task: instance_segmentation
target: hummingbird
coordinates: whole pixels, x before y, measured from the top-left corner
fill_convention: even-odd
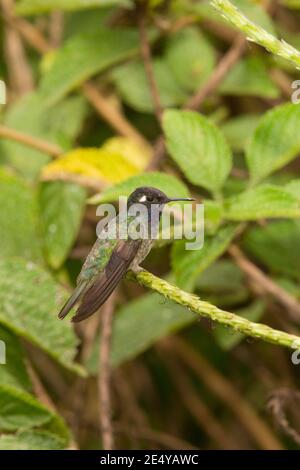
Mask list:
[[[76,313],[72,318],[72,322],[79,322],[88,318],[98,310],[110,296],[127,271],[131,270],[136,272],[141,269],[140,264],[146,257],[151,249],[159,228],[159,222],[164,206],[168,203],[175,201],[194,201],[189,198],[171,198],[159,189],[152,187],[139,187],[132,192],[127,201],[127,211],[136,204],[142,204],[145,211],[150,236],[140,238],[132,237],[129,229],[126,239],[116,236],[112,239],[99,236],[86,259],[78,276],[75,290],[58,315],[60,319],[64,318],[75,305],[80,303]],[[105,233],[109,233],[111,227],[117,227],[124,223],[128,224],[133,218],[126,215],[126,220],[122,220],[117,216],[108,222]]]

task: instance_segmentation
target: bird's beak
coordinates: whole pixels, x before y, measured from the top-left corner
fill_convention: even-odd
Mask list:
[[[193,198],[168,198],[168,199],[167,203],[179,201],[189,201],[191,202],[196,200]]]

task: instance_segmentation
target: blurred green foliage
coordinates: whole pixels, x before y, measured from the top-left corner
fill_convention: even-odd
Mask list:
[[[56,317],[96,236],[95,204],[114,201],[142,185],[156,186],[173,197],[194,197],[205,204],[205,242],[202,251],[186,251],[183,241],[169,242],[152,251],[145,265],[185,289],[254,322],[264,319],[270,325],[299,332],[299,324],[291,322],[284,309],[258,290],[227,253],[233,240],[269,279],[299,299],[300,193],[299,165],[300,139],[300,105],[291,103],[286,88],[300,76],[298,71],[251,42],[203,101],[199,110],[187,110],[186,103],[215,77],[217,68],[234,41],[236,30],[206,1],[185,0],[150,2],[144,13],[152,56],[153,75],[163,112],[161,128],[155,113],[155,101],[142,54],[138,11],[134,0],[19,0],[10,14],[22,17],[37,35],[35,41],[19,30],[21,57],[15,57],[6,40],[12,24],[0,18],[1,50],[0,73],[8,88],[9,100],[0,113],[1,125],[58,146],[62,154],[57,158],[45,151],[0,134],[0,339],[6,342],[7,365],[0,365],[0,449],[66,449],[75,437],[81,448],[95,447],[96,406],[95,381],[98,373],[99,323],[74,330],[69,321],[61,322]],[[294,447],[294,441],[279,434],[266,416],[260,416],[268,389],[285,385],[300,386],[287,354],[267,345],[248,345],[242,336],[219,326],[211,331],[188,310],[124,281],[116,303],[111,356],[116,378],[119,370],[128,372],[128,390],[116,382],[116,415],[130,427],[135,418],[126,416],[126,393],[133,392],[133,408],[140,407],[148,426],[176,434],[200,448],[227,448],[221,433],[213,432],[195,410],[197,399],[226,434],[230,434],[238,448]],[[201,358],[204,354],[217,374],[231,382],[267,429],[267,438],[263,438],[260,429],[249,431],[238,414],[229,414],[227,398],[218,397],[212,385],[186,367],[181,383],[191,382],[191,389],[173,385],[177,356],[161,360],[161,345],[172,333],[179,333]],[[278,31],[293,44],[299,43],[299,1],[282,0],[270,13],[262,1],[233,1],[254,22],[276,37]],[[54,410],[40,400],[30,372],[32,367],[55,404]],[[118,435],[118,444],[125,449],[136,444],[145,449],[151,445],[141,435],[140,441],[125,433]],[[148,168],[162,135],[165,139],[164,155],[152,170]],[[32,76],[33,87],[19,87],[13,77],[25,71]],[[86,81],[101,95],[99,100],[86,92]],[[192,406],[188,400],[194,392],[198,397]],[[49,46],[45,47],[38,42],[41,34]]]

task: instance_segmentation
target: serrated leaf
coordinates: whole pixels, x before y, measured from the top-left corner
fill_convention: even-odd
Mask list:
[[[152,186],[158,188],[170,196],[168,197],[188,197],[189,193],[187,187],[179,180],[173,176],[167,174],[156,172],[150,172],[135,176],[134,176],[120,183],[105,190],[101,193],[96,195],[89,199],[90,204],[98,204],[102,202],[109,202],[117,200],[119,196],[127,196],[139,186]]]
[[[139,47],[138,34],[135,30],[127,29],[108,29],[100,26],[99,31],[79,34],[72,36],[57,53],[50,69],[43,77],[40,87],[40,93],[46,105],[51,105],[56,103],[63,97],[93,75],[101,72],[115,64],[130,57],[137,52]]]
[[[27,371],[24,359],[24,351],[17,336],[13,334],[10,330],[0,325],[0,341],[3,341],[5,345],[5,364],[0,364],[0,383],[29,391],[31,391],[31,383]]]
[[[213,123],[203,116],[196,112],[186,111],[169,110],[164,113],[163,120],[163,126],[166,137],[166,141],[168,150],[189,181],[196,185],[202,186],[214,193],[220,191],[230,171],[232,162],[232,157],[230,149],[221,132]]]
[[[68,180],[69,175],[78,175],[88,179],[105,187],[111,184],[120,182],[134,175],[138,174],[145,169],[152,153],[148,147],[139,145],[128,138],[122,137],[116,137],[107,140],[100,149],[94,148],[78,148],[71,151],[47,165],[43,170],[42,174],[42,178],[46,180],[55,178]]]
[[[5,431],[24,431],[31,428],[39,426],[49,426],[66,441],[68,440],[68,431],[62,419],[57,415],[48,409],[30,394],[26,392],[7,385],[1,384],[0,387],[0,407],[1,411],[0,416],[0,430]]]
[[[145,70],[144,64],[140,61],[135,61],[121,66],[115,69],[112,75],[114,83],[125,102],[133,108],[141,112],[153,112],[154,109],[153,100]],[[168,107],[182,104],[187,99],[187,95],[179,86],[174,79],[173,73],[166,62],[161,59],[155,59],[153,63],[154,76],[156,81],[161,101],[163,107]]]
[[[74,371],[78,370],[73,361],[76,353],[77,340],[70,324],[57,320],[57,314],[66,296],[65,291],[56,284],[49,274],[32,263],[19,259],[0,260],[0,323],[14,332],[30,341],[42,349],[62,365]]]
[[[248,252],[261,263],[268,267],[271,271],[300,280],[300,222],[295,220],[285,220],[270,223],[262,227],[254,227],[247,231],[243,239],[243,245]]]
[[[40,221],[43,238],[43,244],[46,258],[51,267],[55,269],[59,268],[64,262],[75,239],[78,232],[83,213],[86,194],[85,190],[81,187],[75,184],[62,182],[46,182],[41,184],[39,192]]]
[[[13,434],[5,434],[0,437],[0,450],[57,450],[64,449],[66,445],[65,441],[58,436],[54,434],[45,431],[35,430],[30,430],[26,431]]]
[[[267,67],[266,66],[263,57],[254,55],[238,62],[228,73],[219,88],[219,91],[224,95],[234,95],[241,96],[245,95],[252,96],[256,96],[264,98],[274,99],[280,97],[280,92],[277,86],[273,82],[269,76]]]
[[[156,294],[146,294],[141,298],[133,301],[121,308],[115,317],[113,329],[111,361],[114,368],[122,363],[133,358],[144,351],[161,338],[182,328],[193,322],[195,318],[194,314],[190,312],[182,306],[176,305]],[[90,358],[87,366],[90,373],[98,373],[98,360],[97,345]]]
[[[36,261],[41,260],[40,241],[38,237],[37,227],[38,209],[35,195],[31,188],[21,179],[9,173],[3,169],[0,170],[0,257],[17,256]]]
[[[17,3],[15,9],[16,13],[20,15],[38,15],[50,12],[57,9],[69,11],[97,7],[117,6],[124,7],[132,5],[130,0],[22,0]]]
[[[231,330],[220,325],[217,325],[213,332],[216,341],[223,350],[228,351],[236,346],[243,340],[245,336],[241,333],[236,333]],[[265,305],[262,301],[258,300],[249,306],[237,311],[236,314],[250,321],[255,322],[259,321],[263,315],[265,309]]]
[[[277,107],[267,112],[262,118],[252,138],[247,151],[246,157],[251,179],[253,184],[258,182],[273,172],[281,168],[288,163],[298,155],[300,151],[300,135],[299,131],[300,125],[300,106],[289,103]]]
[[[222,255],[234,237],[236,230],[236,225],[229,225],[221,228],[218,231],[213,237],[206,237],[202,248],[198,250],[186,250],[185,246],[186,242],[185,240],[179,241],[173,244],[172,257],[172,265],[176,280],[176,284],[184,290],[193,291],[198,276],[211,264],[220,256]]]
[[[265,184],[232,197],[225,200],[224,204],[225,218],[236,221],[258,220],[262,218],[300,218],[300,205],[298,199],[294,197],[291,193],[282,187],[278,186]]]
[[[165,55],[165,59],[177,83],[184,89],[188,91],[196,91],[207,81],[214,68],[216,60],[216,54],[214,49],[209,41],[200,30],[194,27],[188,27],[170,36],[168,41]]]
[[[4,122],[7,126],[22,132],[31,136],[39,138],[51,143],[57,144],[64,150],[68,150],[71,146],[80,129],[87,110],[86,101],[81,97],[72,97],[62,101],[54,108],[46,109],[44,102],[36,92],[26,96],[9,107],[5,117]],[[28,178],[35,178],[38,174],[41,168],[50,160],[49,156],[42,152],[13,141],[1,140],[1,147],[8,162],[21,173]]]

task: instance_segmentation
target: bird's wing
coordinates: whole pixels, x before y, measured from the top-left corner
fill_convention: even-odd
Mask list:
[[[81,281],[77,286],[71,296],[64,305],[58,315],[58,319],[63,319],[75,305],[83,295],[88,283],[87,281]]]
[[[105,267],[108,263],[112,253],[117,243],[117,240],[113,240],[97,239],[83,266],[83,267],[77,280],[77,286],[69,299],[58,314],[59,319],[63,319],[80,300],[84,295],[85,293],[93,283],[98,273],[103,271]]]
[[[119,282],[125,274],[133,260],[141,244],[141,240],[119,240],[111,255],[109,260],[104,269],[100,274],[96,276],[93,282],[85,292],[81,299],[81,302],[76,314],[72,319],[73,322],[79,322],[87,318],[98,310],[102,304],[106,301],[116,287]]]

